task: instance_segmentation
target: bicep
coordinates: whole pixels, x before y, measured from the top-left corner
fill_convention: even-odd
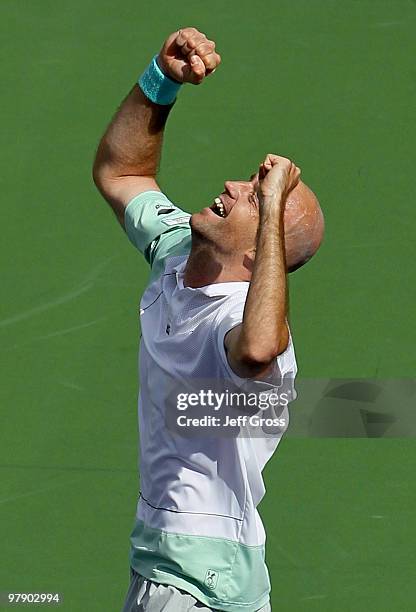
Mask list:
[[[125,228],[125,211],[130,202],[137,196],[147,191],[160,192],[161,190],[154,177],[150,176],[124,176],[119,177],[110,177],[100,180],[97,186],[103,196],[110,205],[122,227]]]

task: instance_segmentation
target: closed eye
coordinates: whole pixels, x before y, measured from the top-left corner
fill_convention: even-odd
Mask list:
[[[251,210],[254,211],[255,215],[257,215],[258,208],[258,204],[259,205],[257,196],[255,192],[253,192],[249,194],[248,200]]]

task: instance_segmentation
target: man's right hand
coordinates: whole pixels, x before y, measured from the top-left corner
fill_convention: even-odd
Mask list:
[[[286,158],[272,154],[268,154],[265,159],[260,165],[259,170],[259,176],[258,195],[260,199],[278,196],[284,201],[290,192],[299,182],[301,171],[292,161]]]
[[[187,27],[171,34],[165,42],[158,56],[157,61],[162,72],[171,78],[181,83],[191,83],[197,85],[201,83],[205,77],[212,73],[221,62],[221,58],[215,49],[215,42],[207,39],[205,35],[192,27]]]

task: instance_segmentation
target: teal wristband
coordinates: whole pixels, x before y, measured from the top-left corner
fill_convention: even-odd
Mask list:
[[[169,105],[173,103],[182,84],[176,81],[175,81],[164,74],[157,63],[157,56],[155,56],[150,64],[139,78],[138,83],[145,96],[154,103],[160,105]]]

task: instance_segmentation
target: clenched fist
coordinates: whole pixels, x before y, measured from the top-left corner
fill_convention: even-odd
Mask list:
[[[213,72],[221,62],[220,56],[215,49],[215,43],[207,38],[204,34],[192,27],[187,27],[171,34],[165,42],[159,54],[157,61],[162,71],[171,78],[181,83],[185,83],[200,84],[204,78]]]
[[[299,182],[301,171],[292,161],[286,158],[272,154],[268,154],[265,159],[260,165],[259,170],[259,176],[258,195],[261,197],[272,197],[280,193],[284,200],[290,192]]]

